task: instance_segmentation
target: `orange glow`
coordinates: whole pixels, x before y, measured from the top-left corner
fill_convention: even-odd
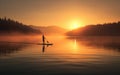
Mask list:
[[[70,24],[70,28],[71,30],[76,29],[80,27],[83,27],[82,23],[76,20],[77,21],[72,21]]]
[[[39,26],[49,26],[54,25],[59,26],[63,28],[70,29],[70,30],[73,29],[80,27],[84,25],[101,24],[106,23],[119,21],[120,19],[119,11],[120,13],[119,6],[120,0],[115,0],[117,1],[111,0],[108,2],[107,2],[103,0],[94,0],[94,2],[91,2],[91,0],[56,0],[34,0],[29,0],[27,3],[21,0],[18,1],[16,0],[12,2],[9,0],[7,0],[7,2],[4,0],[0,0],[0,8],[1,12],[0,13],[0,17],[4,17],[11,18],[15,20],[23,23],[23,24]],[[81,21],[85,23],[82,23],[81,25]],[[97,6],[94,6],[95,4]],[[92,4],[93,6],[91,6]],[[16,7],[17,5],[17,9]],[[79,19],[80,17],[80,21]],[[7,4],[4,4],[5,3]]]

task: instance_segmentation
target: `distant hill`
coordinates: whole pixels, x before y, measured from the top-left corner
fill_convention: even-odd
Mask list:
[[[35,26],[31,25],[31,27],[37,29],[41,30],[44,34],[49,35],[58,35],[66,33],[68,30],[57,26],[45,26],[47,27],[43,26]]]
[[[120,22],[116,22],[114,23],[110,23],[100,24],[94,25],[90,25],[80,28],[67,32],[66,35],[73,36],[120,36]]]
[[[29,34],[40,34],[41,32],[41,31],[33,28],[27,25],[20,23],[17,21],[12,20],[8,18],[9,19],[4,18],[0,18],[0,35],[4,35],[13,34],[26,34],[24,35]]]

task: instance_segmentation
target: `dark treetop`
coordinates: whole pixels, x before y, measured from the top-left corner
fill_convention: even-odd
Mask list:
[[[110,23],[100,24],[94,25],[90,25],[80,28],[76,29],[66,33],[66,35],[73,36],[120,36],[120,21],[118,22]]]
[[[4,18],[0,18],[0,34],[11,34],[15,33],[26,34],[40,34],[41,32],[41,31],[33,28],[27,25],[21,23],[17,21],[12,20],[8,18],[9,19]]]

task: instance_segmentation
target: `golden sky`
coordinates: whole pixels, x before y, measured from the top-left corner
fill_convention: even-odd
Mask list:
[[[70,28],[71,26],[72,25],[77,24],[80,26],[88,25],[90,24],[94,24],[110,22],[116,22],[120,20],[120,0],[0,0],[0,17],[5,17],[5,16],[21,22],[25,24],[32,25],[46,26],[55,25],[66,28]]]

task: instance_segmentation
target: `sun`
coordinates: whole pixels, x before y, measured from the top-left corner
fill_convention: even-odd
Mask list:
[[[82,27],[82,26],[81,22],[76,21],[72,21],[70,24],[70,28],[71,30],[76,29],[80,27]]]
[[[75,29],[79,28],[79,24],[77,23],[73,23],[73,24],[72,28]]]

